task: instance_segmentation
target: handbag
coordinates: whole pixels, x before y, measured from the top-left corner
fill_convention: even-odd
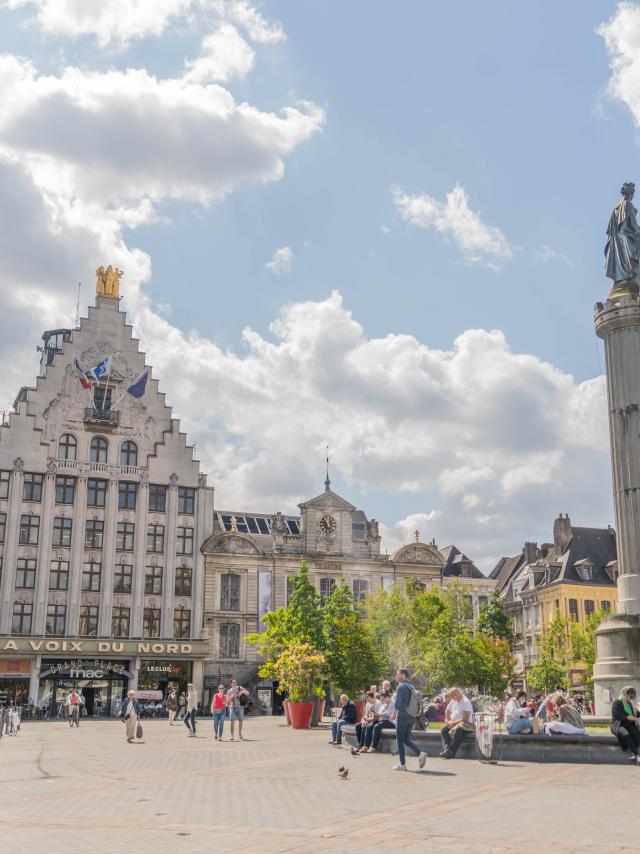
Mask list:
[[[137,724],[136,731],[136,738],[141,739],[143,738],[143,729],[142,725],[139,721]]]

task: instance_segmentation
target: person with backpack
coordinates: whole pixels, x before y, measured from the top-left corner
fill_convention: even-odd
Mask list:
[[[418,767],[421,771],[426,764],[427,754],[418,747],[411,739],[412,732],[416,717],[420,714],[422,706],[421,698],[417,690],[409,680],[409,675],[407,669],[399,669],[396,675],[398,686],[395,701],[396,723],[396,738],[398,754],[398,763],[393,766],[393,770],[407,771],[406,766],[405,747],[419,757]]]

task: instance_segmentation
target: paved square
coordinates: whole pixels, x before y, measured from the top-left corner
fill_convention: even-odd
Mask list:
[[[244,742],[230,743],[228,725],[223,744],[213,741],[211,719],[199,720],[198,739],[189,739],[182,723],[171,728],[166,721],[145,721],[145,743],[127,745],[121,721],[82,722],[76,731],[61,722],[24,724],[21,736],[0,738],[0,851],[58,854],[80,851],[95,854],[125,850],[140,852],[197,852],[216,850],[272,852],[359,851],[381,849],[479,854],[486,852],[601,852],[640,851],[638,808],[640,769],[633,767],[507,763],[493,767],[466,760],[447,761],[430,757],[423,774],[391,772],[392,758],[378,754],[353,758],[348,749],[328,746],[328,730],[292,731],[280,717],[247,719]],[[348,781],[337,777],[340,764],[350,768]]]

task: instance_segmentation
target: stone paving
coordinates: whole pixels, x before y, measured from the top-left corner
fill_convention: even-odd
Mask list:
[[[640,769],[632,766],[539,765],[509,762],[490,766],[467,760],[447,761],[431,756],[423,773],[392,772],[389,755],[352,757],[348,749],[328,746],[329,730],[291,731],[281,718],[250,718],[245,723],[246,742],[229,742],[228,723],[223,744],[213,740],[211,719],[200,720],[198,738],[189,738],[182,723],[171,728],[166,721],[145,721],[144,743],[127,745],[120,721],[83,722],[77,730],[62,722],[24,723],[20,736],[0,738],[0,852],[112,854],[124,850],[135,852],[201,852],[213,850],[264,852],[359,852],[372,849],[463,853],[510,852],[525,854],[584,852],[615,853],[640,850],[638,811]],[[340,764],[350,768],[347,781],[336,774]]]

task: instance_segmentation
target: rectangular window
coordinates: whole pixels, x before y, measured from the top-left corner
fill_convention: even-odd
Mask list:
[[[155,553],[164,553],[164,525],[149,524],[147,528],[147,551]]]
[[[57,560],[52,560],[50,565],[49,588],[51,590],[59,590],[66,591],[68,588],[69,562]]]
[[[108,482],[104,479],[92,478],[87,479],[87,505],[94,507],[105,507],[106,503],[107,486]]]
[[[23,500],[40,502],[42,499],[43,474],[28,473],[24,473],[23,492]]]
[[[47,608],[46,629],[46,635],[51,636],[64,636],[65,630],[66,606],[63,604],[49,604]]]
[[[240,625],[233,623],[224,623],[220,625],[220,658],[239,658],[239,653]]]
[[[194,529],[191,527],[181,527],[180,525],[177,529],[177,535],[176,550],[177,554],[186,555],[193,555],[193,541]]]
[[[114,570],[114,593],[128,594],[131,593],[132,587],[132,565],[122,564],[116,564]]]
[[[286,594],[287,606],[290,602],[294,592],[297,579],[297,576],[287,576],[287,587]]]
[[[240,575],[233,573],[228,573],[221,576],[221,610],[230,611],[240,611]]]
[[[588,617],[595,612],[595,604],[593,600],[584,600],[585,617]]]
[[[160,638],[160,609],[152,608],[144,608],[143,617],[143,638]]]
[[[38,544],[39,536],[40,518],[39,516],[21,515],[20,521],[19,540],[19,544],[24,545],[34,545]]]
[[[488,597],[486,596],[482,596],[482,595],[478,597],[479,612],[482,613],[485,608],[487,607],[488,601]]]
[[[21,558],[17,560],[17,564],[15,587],[21,589],[32,589],[35,587],[36,561],[35,559],[27,559]]]
[[[63,517],[54,517],[53,526],[53,546],[70,547],[71,543],[72,529],[72,519]]]
[[[178,514],[194,514],[195,494],[195,488],[185,487],[178,487]]]
[[[574,621],[578,621],[579,617],[578,616],[578,601],[575,599],[569,599],[568,601],[569,609],[569,613],[570,619]]]
[[[154,512],[164,513],[166,509],[166,497],[167,487],[159,484],[149,484],[149,511]]]
[[[87,520],[85,526],[85,548],[90,549],[102,549],[103,543],[103,538],[104,522],[101,520]]]
[[[15,602],[13,608],[11,634],[22,635],[30,634],[31,630],[33,607],[32,603],[25,603]]]
[[[191,567],[176,567],[175,586],[175,595],[190,597],[192,592],[192,571]]]
[[[83,564],[82,583],[82,591],[99,592],[101,587],[101,563],[89,561]]]
[[[322,605],[325,605],[333,592],[336,586],[336,582],[334,578],[320,578],[320,600]]]
[[[7,498],[9,493],[10,473],[9,471],[0,471],[0,499]]]
[[[611,609],[611,605],[610,601],[601,601],[600,608],[604,611],[610,611]]]
[[[79,635],[83,637],[96,637],[98,629],[98,617],[99,611],[98,606],[92,605],[82,605],[80,608]]]
[[[117,522],[116,548],[117,550],[126,551],[132,551],[134,547],[135,529],[135,524],[128,522]]]
[[[357,579],[353,581],[353,597],[356,602],[361,602],[365,599],[368,592],[368,582],[364,580]]]
[[[56,496],[55,501],[59,504],[73,504],[74,500],[75,484],[75,477],[58,475],[56,478]]]
[[[130,615],[130,608],[128,607],[117,606],[112,608],[112,637],[125,638],[129,637]]]
[[[191,611],[183,608],[174,609],[174,618],[173,637],[176,639],[188,639],[190,636]]]
[[[2,512],[0,515],[0,544],[3,544],[5,540],[6,528],[6,513]]]
[[[156,566],[147,566],[145,573],[145,594],[152,595],[160,595],[162,592],[162,579],[163,571],[162,567]]]
[[[118,487],[118,505],[119,509],[136,509],[137,484],[128,482],[119,482]]]
[[[102,411],[109,412],[111,408],[112,396],[112,387],[103,387],[96,385],[93,393],[94,407],[98,412]]]

